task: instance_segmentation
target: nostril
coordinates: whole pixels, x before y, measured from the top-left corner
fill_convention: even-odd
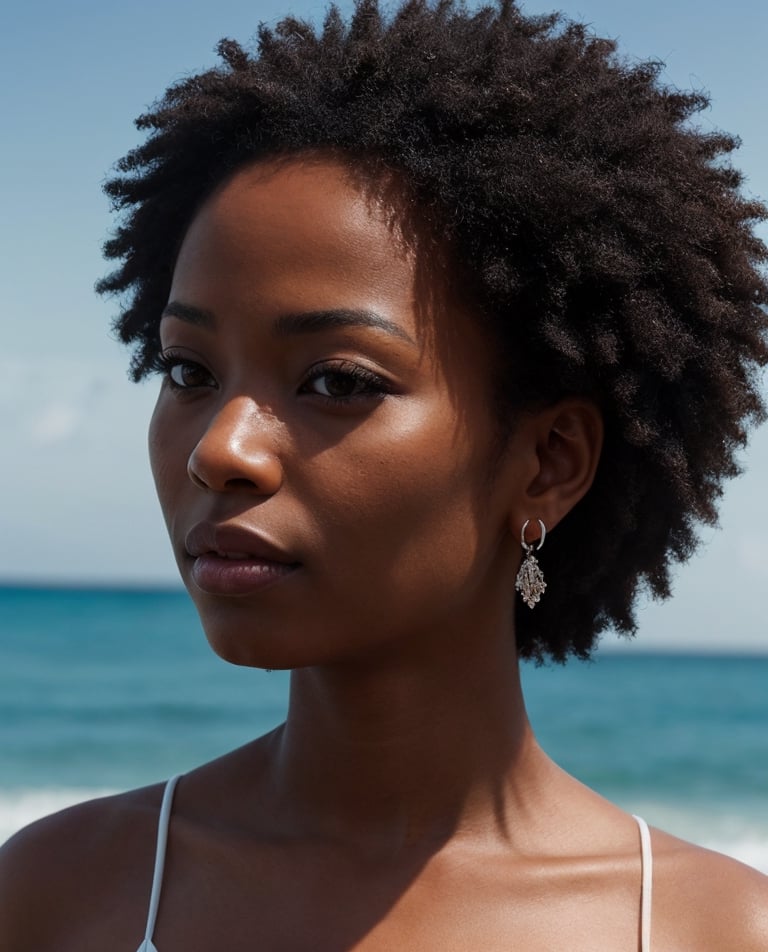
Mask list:
[[[230,478],[225,481],[225,488],[234,490],[237,489],[251,490],[258,489],[258,485],[253,480],[241,477],[239,478]]]

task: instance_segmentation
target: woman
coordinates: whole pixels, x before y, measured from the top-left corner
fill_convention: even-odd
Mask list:
[[[767,361],[763,246],[749,229],[767,210],[739,196],[739,175],[724,161],[735,140],[699,132],[688,121],[706,100],[660,87],[652,64],[628,65],[578,25],[524,17],[511,3],[474,13],[416,2],[384,21],[374,3],[360,3],[348,25],[332,10],[320,34],[292,19],[261,33],[255,55],[224,41],[222,68],[179,82],[139,125],[152,131],[146,143],[124,159],[108,189],[124,219],[106,254],[122,263],[100,288],[128,296],[118,331],[134,348],[134,375],[158,371],[164,380],[149,433],[152,467],[178,564],[214,650],[236,665],[293,669],[289,717],[276,731],[173,782],[82,805],[26,829],[5,847],[0,872],[0,946],[10,950],[382,950],[764,950],[768,945],[768,887],[762,875],[645,826],[560,771],[537,745],[525,715],[517,659],[587,657],[606,626],[630,633],[637,587],[668,595],[670,565],[693,552],[696,522],[715,519],[714,505],[750,423],[763,415],[755,374]]]

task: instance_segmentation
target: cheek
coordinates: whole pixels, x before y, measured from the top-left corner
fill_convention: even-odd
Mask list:
[[[355,462],[338,469],[332,479],[336,487],[334,511],[336,530],[343,525],[350,572],[358,592],[391,587],[391,596],[400,602],[418,599],[420,593],[449,597],[473,581],[486,563],[504,523],[503,507],[497,493],[489,486],[487,462],[475,450],[475,442],[456,435],[455,428],[440,428],[432,425],[407,434],[400,430],[390,441],[379,436],[374,454],[361,451]],[[327,538],[332,536],[332,526],[327,526]]]
[[[172,514],[170,507],[182,482],[186,480],[186,469],[188,454],[186,453],[180,428],[169,425],[165,398],[161,391],[151,418],[148,430],[148,448],[150,465],[159,501],[167,524],[171,523]]]

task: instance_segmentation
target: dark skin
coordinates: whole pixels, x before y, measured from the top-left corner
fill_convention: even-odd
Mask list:
[[[590,488],[601,450],[601,414],[589,400],[574,399],[521,415],[501,445],[492,407],[493,351],[469,315],[438,286],[425,298],[420,253],[331,157],[246,168],[210,198],[190,226],[180,253],[161,333],[168,366],[149,435],[152,466],[176,557],[215,651],[239,665],[293,669],[288,722],[273,733],[183,777],[177,792],[156,942],[159,952],[268,949],[272,952],[511,950],[637,950],[640,888],[639,841],[634,820],[557,768],[538,747],[526,717],[514,644],[512,585],[521,557],[520,528],[527,518],[552,530]],[[22,832],[0,853],[0,948],[17,952],[134,952],[143,938],[161,787],[154,787],[75,807]],[[748,952],[768,947],[768,891],[764,877],[735,862],[654,831],[653,952]]]

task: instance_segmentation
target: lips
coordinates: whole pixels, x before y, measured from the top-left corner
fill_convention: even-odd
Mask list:
[[[234,596],[251,594],[289,577],[301,566],[291,555],[263,535],[247,528],[231,525],[202,522],[194,526],[185,537],[186,552],[194,559],[191,572],[194,583],[201,590],[209,594]]]

